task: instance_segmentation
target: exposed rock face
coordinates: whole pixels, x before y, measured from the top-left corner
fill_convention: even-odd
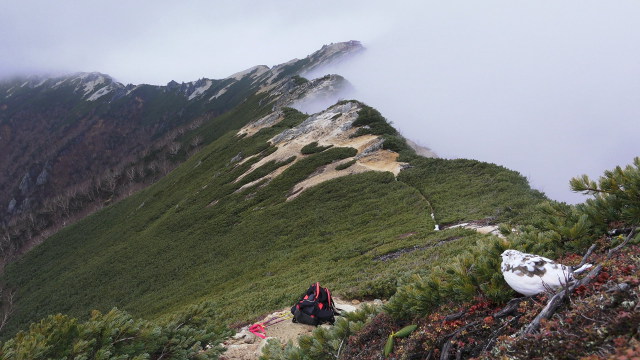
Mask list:
[[[32,76],[22,81],[7,89],[4,95],[8,98],[17,95],[27,89],[51,91],[54,90],[70,90],[75,94],[87,101],[94,101],[110,93],[109,99],[110,101],[125,94],[126,87],[122,84],[116,81],[110,76],[96,72],[90,73],[80,73],[50,78],[38,76]]]
[[[284,114],[281,110],[277,110],[257,120],[252,122],[241,129],[238,133],[239,136],[243,136],[246,135],[251,136],[258,132],[261,128],[270,127],[278,123],[284,118]]]
[[[205,94],[215,95],[207,99],[211,101],[217,98],[222,90],[235,83],[246,81],[260,88],[270,89],[274,86],[279,84],[289,76],[302,73],[307,73],[319,67],[348,57],[365,49],[359,41],[351,41],[325,45],[321,49],[301,60],[297,59],[270,68],[264,65],[258,65],[232,75],[224,79],[218,80],[204,78],[186,83],[169,82],[165,87],[155,86],[164,90],[181,94],[190,100],[198,98]],[[49,90],[69,89],[86,101],[94,101],[98,100],[111,102],[129,94],[142,85],[124,85],[107,75],[96,72],[78,73],[56,77],[31,76],[6,83],[0,85],[0,102],[5,98],[9,98],[17,95],[26,89]],[[9,106],[1,103],[0,108],[5,111]]]
[[[354,91],[350,83],[339,75],[328,75],[320,79],[312,80],[316,83],[302,96],[293,101],[290,106],[299,110],[299,111],[311,114],[325,109],[339,101],[346,98],[350,98]]]
[[[362,108],[358,102],[347,102],[335,105],[323,111],[313,115],[294,128],[288,129],[270,139],[270,143],[278,147],[275,152],[257,162],[244,174],[240,176],[238,180],[269,161],[282,162],[296,155],[294,161],[277,169],[264,177],[270,180],[304,157],[300,150],[306,145],[316,141],[319,146],[352,147],[357,150],[357,155],[352,158],[342,160],[328,165],[315,172],[308,178],[295,186],[291,193],[290,199],[297,197],[302,191],[323,182],[339,177],[372,170],[379,171],[390,171],[396,175],[403,169],[405,164],[396,161],[398,154],[391,151],[382,149],[384,140],[375,135],[351,136],[358,130],[351,125],[358,118],[358,113]],[[268,126],[272,126],[275,120],[282,117],[276,112],[249,124],[239,131],[238,135],[249,136],[256,133],[259,129]],[[356,162],[344,170],[335,170],[339,165],[347,163],[352,161]],[[243,186],[240,190],[251,186],[265,178],[261,178]]]
[[[315,79],[298,84],[296,79],[289,79],[279,84],[275,87],[269,87],[269,91],[270,97],[274,99],[274,110],[286,106],[291,106],[305,112],[301,107],[308,106],[315,102],[320,102],[328,104],[320,109],[326,109],[328,106],[333,105],[341,94],[346,93],[352,89],[351,85],[342,77],[338,75],[327,75],[321,78]],[[318,106],[315,107],[320,110]]]
[[[241,161],[244,157],[244,156],[242,152],[240,152],[230,160],[230,163],[236,163]]]
[[[294,140],[305,145],[316,140],[320,146],[333,145],[337,145],[329,142],[335,142],[336,138],[344,137],[344,132],[350,129],[357,116],[360,107],[355,102],[347,102],[349,103],[337,105],[320,113],[311,116],[299,125],[294,128],[286,130],[269,141],[273,144],[288,143]]]
[[[376,140],[368,144],[366,148],[362,150],[360,154],[358,155],[360,158],[376,152],[382,149],[384,143],[384,139],[376,139]]]

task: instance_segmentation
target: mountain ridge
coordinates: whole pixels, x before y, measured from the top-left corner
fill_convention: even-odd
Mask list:
[[[306,83],[306,88],[287,85],[292,75],[317,61],[327,62],[362,50],[362,44],[350,41],[346,46],[336,44],[327,46],[304,59],[292,61],[272,67],[256,66],[219,80],[203,79],[181,84],[171,80],[166,86],[121,84],[109,76],[98,72],[73,74],[55,78],[37,77],[0,82],[0,152],[6,155],[0,159],[0,164],[5,170],[0,177],[0,186],[7,190],[0,194],[0,223],[5,231],[0,243],[4,258],[11,258],[21,251],[21,244],[42,241],[42,237],[73,220],[68,212],[82,214],[89,203],[98,208],[117,195],[116,188],[127,182],[131,185],[129,193],[156,180],[186,158],[189,153],[211,141],[229,128],[243,126],[217,119],[241,103],[254,99],[258,108],[277,100],[273,106],[281,106],[294,96],[300,97],[320,83],[330,87],[318,93],[334,94],[347,82],[343,78],[335,76]],[[67,200],[79,192],[89,195],[90,191],[99,193],[90,195],[91,199],[69,204]],[[283,89],[277,94],[268,94],[268,89]],[[129,181],[117,180],[128,176]],[[97,204],[95,197],[102,198]],[[336,46],[341,50],[333,51]]]
[[[203,299],[215,299],[228,321],[242,321],[291,302],[298,294],[300,285],[318,279],[346,297],[388,297],[396,290],[397,275],[439,258],[449,259],[485,236],[463,228],[435,232],[436,225],[481,218],[516,219],[545,197],[532,189],[521,175],[497,165],[468,160],[451,160],[419,157],[378,111],[357,101],[343,100],[327,110],[310,116],[288,106],[319,88],[334,89],[345,80],[336,74],[308,81],[291,72],[279,85],[251,97],[217,119],[234,125],[185,158],[184,162],[153,184],[119,201],[110,201],[102,210],[61,230],[5,269],[6,286],[17,291],[16,309],[5,330],[9,334],[48,314],[60,312],[79,317],[92,309],[107,311],[114,306],[147,318],[161,318]],[[389,156],[379,164],[392,164],[392,168],[367,169],[367,156]],[[249,295],[255,288],[279,290],[262,292],[260,302],[254,303]],[[381,254],[406,253],[392,263],[379,260]],[[307,131],[337,135],[324,138],[315,136],[304,137]],[[194,132],[203,136],[210,132],[205,122]],[[279,145],[292,144],[289,154],[279,153]],[[499,187],[486,188],[497,180]]]
[[[277,86],[276,82],[283,73],[305,72],[309,72],[316,68],[338,60],[341,57],[348,57],[363,51],[365,47],[358,41],[352,40],[350,41],[325,45],[317,51],[303,59],[293,59],[287,62],[270,67],[266,65],[257,65],[233,74],[221,79],[213,79],[204,77],[197,80],[179,83],[173,80],[169,81],[166,85],[153,85],[145,83],[124,85],[109,75],[98,72],[80,72],[57,76],[35,75],[24,77],[18,76],[14,78],[0,81],[0,91],[4,90],[5,99],[12,96],[17,89],[27,87],[33,89],[42,87],[56,89],[67,83],[76,85],[74,91],[82,91],[84,100],[94,101],[114,90],[115,94],[111,98],[110,102],[122,96],[122,91],[127,90],[126,96],[140,86],[154,86],[179,91],[190,100],[204,93],[211,85],[229,80],[241,81],[245,77],[250,75],[256,82],[260,80],[262,76],[270,72],[265,86]]]
[[[153,112],[135,119],[150,122],[157,114],[176,135],[154,145],[141,159],[143,165],[167,166],[151,183],[136,184],[139,163],[111,173],[98,188],[57,199],[46,212],[70,211],[69,204],[94,196],[102,206],[98,211],[58,231],[8,267],[0,278],[0,337],[7,340],[0,349],[0,357],[90,357],[97,354],[158,359],[174,356],[216,358],[223,350],[218,345],[232,328],[264,318],[264,314],[291,306],[308,284],[319,281],[342,299],[387,299],[385,306],[343,314],[332,327],[321,327],[295,345],[268,341],[261,356],[267,359],[306,358],[319,359],[380,358],[381,351],[396,358],[422,356],[543,357],[636,355],[637,349],[638,295],[636,269],[638,246],[614,254],[637,235],[640,157],[630,166],[609,171],[598,183],[585,176],[571,181],[572,190],[599,194],[578,207],[554,202],[531,188],[525,176],[504,167],[475,160],[439,158],[405,139],[377,110],[356,100],[335,100],[338,92],[349,88],[347,80],[336,74],[309,80],[299,74],[314,63],[309,57],[267,70],[259,65],[217,83],[205,78],[188,84],[171,83],[168,87],[141,86],[133,89],[133,106],[119,115]],[[500,273],[500,255],[505,249],[515,248],[557,259],[566,264],[584,263],[598,246],[593,273],[553,297],[573,291],[570,308],[547,322],[537,322],[541,334],[527,334],[546,308],[541,303],[516,298]],[[67,95],[78,93],[85,98],[105,93],[76,107],[58,103],[62,117],[76,111],[110,112],[86,105],[105,102],[107,81],[98,74],[81,77],[67,87]],[[46,181],[53,167],[45,164],[42,172],[22,178],[17,191],[24,192]],[[226,98],[229,111],[202,113],[204,103]],[[469,223],[497,228],[500,236],[463,227]],[[341,53],[341,46],[321,48],[328,56]],[[310,115],[296,109],[320,107]],[[105,127],[105,116],[91,119]],[[167,124],[182,120],[188,124],[176,127]],[[51,124],[69,131],[71,124]],[[48,105],[34,101],[24,107]],[[574,254],[591,246],[585,256]]]

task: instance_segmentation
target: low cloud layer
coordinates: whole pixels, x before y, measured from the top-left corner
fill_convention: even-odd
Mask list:
[[[631,2],[603,3],[587,2],[539,3],[526,5],[512,2],[484,2],[464,7],[460,3],[438,6],[440,11],[418,12],[405,18],[403,26],[416,32],[397,29],[366,44],[368,51],[355,61],[327,71],[340,73],[350,80],[357,90],[356,97],[378,108],[407,137],[432,149],[444,158],[470,158],[496,163],[518,171],[529,179],[533,186],[554,199],[572,203],[584,201],[585,196],[571,192],[568,185],[570,178],[584,174],[597,178],[604,170],[630,163],[640,152],[636,139],[640,128],[640,26],[636,20],[640,14],[640,4]]]
[[[345,5],[336,0],[304,4],[293,0],[271,1],[216,1],[196,0],[185,3],[166,0],[112,1],[98,3],[76,0],[34,0],[26,2],[8,2],[0,7],[0,78],[25,73],[63,73],[83,71],[97,71],[109,74],[124,83],[165,84],[172,80],[183,82],[205,78],[222,78],[255,65],[274,65],[312,53],[324,44],[352,38],[367,40],[380,34],[386,27],[384,16],[373,2],[355,1]]]
[[[382,1],[324,2],[309,5],[294,1],[228,2],[195,1],[185,5],[167,1],[108,2],[96,5],[90,2],[37,0],[3,5],[0,14],[0,77],[23,73],[98,71],[112,75],[121,82],[163,84],[171,80],[190,81],[203,77],[220,78],[261,63],[270,66],[312,53],[323,44],[354,39],[363,41],[368,51],[338,68],[324,70],[344,75],[357,90],[356,97],[379,109],[405,136],[447,158],[472,158],[504,165],[529,177],[532,185],[554,199],[571,202],[582,201],[585,197],[569,192],[568,179],[585,173],[596,177],[614,166],[629,164],[640,152],[635,138],[640,131],[640,3],[634,0],[609,2],[579,0],[522,2],[506,0],[390,3]]]

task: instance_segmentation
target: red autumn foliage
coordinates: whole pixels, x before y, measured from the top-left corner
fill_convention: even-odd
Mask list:
[[[444,304],[430,315],[413,321],[419,327],[409,337],[395,340],[395,347],[390,359],[437,359],[444,355],[441,351],[446,350],[449,359],[497,359],[501,358],[518,359],[640,359],[640,345],[638,332],[640,328],[640,280],[634,270],[640,260],[640,246],[628,246],[605,262],[606,266],[597,278],[585,286],[578,287],[569,299],[551,319],[542,321],[539,333],[525,336],[519,335],[519,331],[533,320],[548,301],[547,295],[521,301],[512,313],[502,317],[495,317],[505,304],[494,304],[481,296],[463,305]],[[379,315],[364,331],[350,338],[348,347],[340,359],[380,359],[385,341],[392,330],[398,330],[403,324],[394,324],[392,319],[386,315]],[[595,254],[590,261],[597,263],[604,261],[604,255]],[[576,255],[576,264],[580,257]]]

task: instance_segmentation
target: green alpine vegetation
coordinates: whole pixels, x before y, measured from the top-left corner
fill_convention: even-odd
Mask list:
[[[104,314],[98,311],[92,311],[88,320],[82,321],[62,314],[52,315],[30,326],[28,331],[22,331],[14,338],[4,343],[0,349],[0,359],[132,359],[136,360],[151,359],[217,359],[224,349],[220,344],[224,338],[233,332],[223,325],[210,302],[202,302],[157,323],[135,318],[125,312],[115,308]]]
[[[435,223],[430,214],[434,212],[439,223],[499,217],[503,220],[515,218],[543,199],[541,194],[530,189],[525,179],[516,173],[499,166],[468,160],[424,159],[407,153],[410,168],[396,178],[392,173],[371,171],[327,181],[304,191],[293,200],[286,200],[294,185],[327,164],[356,156],[356,150],[348,147],[332,147],[306,155],[269,182],[261,181],[239,191],[240,187],[291,161],[267,163],[240,181],[234,181],[256,162],[275,151],[266,141],[286,129],[301,123],[307,116],[292,109],[285,109],[283,120],[250,136],[238,137],[234,131],[224,134],[154,185],[61,231],[34,249],[21,260],[7,267],[3,278],[7,288],[16,290],[15,309],[4,331],[5,337],[50,314],[59,313],[82,319],[92,310],[106,312],[115,307],[151,321],[167,316],[199,301],[213,300],[228,323],[249,320],[265,312],[293,304],[302,286],[319,280],[344,297],[389,297],[396,291],[398,275],[418,269],[428,269],[438,262],[445,262],[487,236],[465,229],[434,231]],[[466,185],[461,187],[441,184],[446,176]],[[254,120],[240,117],[230,121],[245,123]],[[239,107],[235,114],[252,114]],[[501,197],[497,198],[493,186],[498,187]]]
[[[584,175],[570,180],[572,190],[590,196],[584,203],[573,206],[546,201],[531,209],[529,219],[522,219],[515,232],[504,226],[505,238],[485,239],[461,251],[459,255],[428,269],[417,269],[402,276],[395,293],[386,305],[377,309],[366,308],[350,314],[332,328],[315,330],[311,335],[301,337],[297,346],[271,340],[263,350],[262,360],[310,359],[377,359],[390,357],[395,359],[426,358],[439,353],[440,357],[538,359],[584,358],[629,359],[639,356],[637,326],[640,316],[629,311],[640,298],[636,285],[640,283],[636,270],[640,248],[640,218],[638,211],[640,207],[640,156],[630,165],[607,171],[596,181]],[[588,259],[598,265],[593,270],[593,284],[585,281],[544,325],[541,333],[523,335],[523,330],[543,309],[548,299],[546,294],[535,301],[525,297],[518,298],[503,280],[500,270],[500,253],[509,247],[554,258],[565,256],[565,260],[578,264],[580,257],[574,252],[591,254],[593,248],[602,253]],[[513,301],[517,306],[507,310]]]
[[[349,88],[347,81],[338,75],[328,75],[318,79],[306,80],[297,74],[359,52],[363,48],[357,41],[330,45],[301,60],[296,59],[273,67],[256,66],[223,79],[201,79],[186,83],[172,81],[165,85],[121,84],[108,75],[99,73],[78,73],[52,77],[36,75],[32,76],[0,79],[0,166],[0,240],[1,264],[11,262],[61,228],[80,219],[157,181],[202,148],[227,132],[241,128],[247,122],[297,101],[305,101],[314,96],[324,97],[328,103],[341,92]]]
[[[317,142],[313,142],[306,145],[300,150],[303,155],[307,155],[323,151],[331,147],[330,145],[328,146],[319,146]]]
[[[606,251],[620,244],[635,243],[639,216],[640,157],[631,165],[606,172],[597,182],[585,176],[571,180],[572,189],[593,197],[576,206],[550,201],[516,172],[494,164],[465,159],[421,158],[378,110],[354,100],[343,100],[322,112],[310,116],[288,106],[314,96],[324,97],[348,83],[337,75],[310,80],[299,76],[330,59],[361,49],[358,42],[330,45],[306,58],[272,67],[256,67],[222,80],[203,79],[188,84],[169,83],[166,87],[122,85],[100,74],[82,74],[64,79],[0,85],[11,104],[0,125],[25,124],[14,120],[26,115],[40,129],[66,130],[82,124],[86,136],[109,124],[111,130],[101,140],[108,149],[119,149],[118,156],[105,156],[121,170],[110,169],[91,187],[43,202],[37,212],[22,215],[25,193],[13,200],[10,214],[21,214],[19,226],[5,227],[0,250],[14,251],[45,228],[44,218],[64,222],[92,201],[101,210],[60,230],[4,269],[0,281],[0,359],[216,359],[223,351],[221,343],[235,328],[293,304],[307,284],[320,282],[341,299],[385,299],[385,306],[367,307],[338,318],[333,327],[320,327],[294,345],[271,340],[264,349],[262,359],[378,359],[382,356],[405,359],[417,356],[508,357],[540,351],[534,347],[542,340],[554,342],[553,349],[576,348],[575,339],[589,337],[591,349],[625,350],[638,336],[624,324],[639,322],[640,317],[628,310],[639,301],[634,271],[640,249],[637,245],[617,258]],[[497,315],[515,294],[503,280],[500,270],[501,252],[510,248],[576,263],[591,244],[598,247],[595,261],[607,266],[590,287],[579,288],[566,323],[579,322],[587,330],[597,325],[577,316],[588,312],[602,328],[579,336],[567,330],[556,338],[511,337],[544,306],[524,300],[506,318]],[[78,160],[89,161],[102,173],[103,166],[78,155],[93,149],[96,139],[84,142],[66,162],[69,172]],[[500,225],[501,237],[458,226],[466,222]],[[77,88],[95,78],[106,82],[78,98]],[[134,129],[147,137],[139,144],[122,145]],[[562,315],[544,324],[549,332],[565,325]],[[39,171],[56,172],[46,165],[19,183],[31,184]],[[597,312],[605,296],[610,313]],[[134,162],[119,164],[135,148]],[[610,286],[633,285],[623,294]],[[15,186],[23,176],[11,176]],[[41,152],[38,144],[28,154]]]

